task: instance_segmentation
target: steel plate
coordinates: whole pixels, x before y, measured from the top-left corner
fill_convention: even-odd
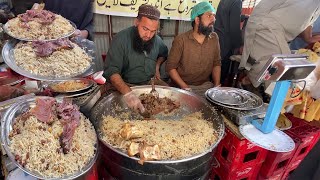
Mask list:
[[[71,175],[66,176],[59,178],[46,178],[42,177],[39,173],[31,171],[22,166],[16,161],[14,156],[9,148],[10,142],[9,136],[12,129],[12,126],[17,116],[29,110],[31,106],[35,106],[35,102],[36,98],[42,97],[47,98],[44,96],[36,96],[38,97],[33,97],[19,101],[8,108],[1,120],[1,144],[7,153],[8,156],[14,164],[26,173],[38,179],[58,180],[63,179],[74,179],[86,173],[94,164],[95,163],[98,156],[98,142],[97,140],[96,146],[96,150],[94,155],[82,169],[78,171]],[[63,101],[62,100],[62,99],[55,98],[59,102]]]
[[[214,87],[216,88],[211,88],[208,93],[209,97],[210,95],[211,100],[224,104],[229,105],[239,105],[244,104],[248,102],[248,96],[246,96],[243,92],[236,88],[226,87]]]
[[[75,42],[79,45],[79,46],[85,50],[85,51],[92,59],[91,65],[85,70],[82,72],[78,73],[68,76],[61,77],[47,76],[43,76],[35,74],[33,74],[30,72],[21,68],[16,64],[14,56],[13,50],[15,46],[19,41],[20,40],[13,40],[15,39],[8,41],[4,46],[2,50],[2,56],[6,64],[13,70],[19,74],[29,78],[45,81],[56,81],[69,80],[72,78],[79,77],[84,77],[94,73],[95,71],[94,67],[95,55],[95,46],[93,42],[85,39],[81,39]]]
[[[245,95],[248,96],[248,100],[246,103],[238,105],[228,105],[221,103],[218,102],[211,99],[211,94],[210,96],[211,89],[208,89],[205,94],[205,95],[207,99],[208,100],[213,103],[220,106],[232,109],[241,110],[250,110],[261,107],[263,105],[263,101],[260,97],[255,94],[245,90],[239,89],[237,90],[239,91]]]
[[[41,39],[30,39],[17,37],[13,35],[9,32],[8,27],[9,26],[8,21],[3,27],[4,32],[10,36],[16,39],[23,41],[36,41]],[[72,22],[68,20],[73,27],[73,31],[70,32],[66,34],[60,36],[60,37],[53,39],[45,39],[41,41],[49,41],[56,40],[60,38],[70,37],[75,31],[77,29],[76,25]]]

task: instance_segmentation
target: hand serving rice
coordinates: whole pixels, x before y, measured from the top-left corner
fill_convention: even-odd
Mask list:
[[[125,152],[130,156],[136,156],[140,158],[139,163],[142,164],[146,161],[151,160],[175,160],[182,159],[203,153],[211,147],[217,140],[216,131],[214,130],[212,122],[205,120],[200,112],[198,112],[186,116],[179,120],[124,120],[126,121],[120,120],[119,115],[117,118],[110,116],[104,117],[100,131],[102,132],[102,140],[106,143]]]
[[[36,99],[36,106],[16,118],[9,136],[11,143],[9,147],[16,160],[21,166],[46,178],[57,178],[70,175],[80,171],[85,165],[87,165],[94,156],[96,152],[96,147],[97,139],[95,131],[89,120],[82,114],[81,114],[76,106],[65,100],[61,103],[57,103],[55,99],[49,97],[47,98],[40,98]]]
[[[15,63],[21,68],[33,74],[42,76],[51,77],[70,77],[82,73],[90,67],[92,60],[86,53],[83,49],[82,49],[76,44],[66,38],[64,39],[59,39],[54,41],[46,42],[42,41],[26,42],[19,42],[15,47],[13,51],[14,55]]]
[[[58,15],[46,10],[27,10],[26,13],[18,15],[18,17],[12,19],[7,22],[7,28],[9,35],[19,39],[38,40],[50,40],[59,38],[64,37],[72,33],[75,29],[68,20],[64,18],[60,15]]]

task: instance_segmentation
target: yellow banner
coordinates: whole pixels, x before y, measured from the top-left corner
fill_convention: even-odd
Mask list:
[[[135,17],[137,16],[138,9],[140,5],[147,4],[152,5],[156,7],[160,10],[161,14],[161,19],[187,20],[190,20],[190,16],[191,12],[193,6],[200,2],[205,1],[205,0],[95,0],[94,3],[95,9],[95,13],[102,14],[118,16],[122,16]],[[218,5],[221,0],[207,0],[208,2],[212,4],[216,10]]]

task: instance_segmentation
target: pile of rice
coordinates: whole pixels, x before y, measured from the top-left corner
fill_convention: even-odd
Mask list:
[[[100,130],[102,134],[102,140],[107,143],[126,152],[131,142],[145,142],[149,145],[160,145],[160,150],[161,160],[174,160],[183,159],[198,154],[202,153],[210,148],[213,143],[217,140],[216,132],[213,128],[213,123],[203,119],[201,112],[197,112],[190,115],[186,116],[180,120],[130,120],[123,121],[118,118],[110,116],[104,117],[101,129]],[[121,128],[123,124],[127,123],[127,122],[136,127],[141,131],[143,131],[143,137],[135,139],[127,140],[123,139],[119,134]]]
[[[55,51],[49,56],[45,57],[41,57],[36,55],[32,46],[32,42],[19,42],[14,49],[14,58],[17,65],[23,69],[33,74],[49,77],[65,77],[75,75],[83,72],[88,69],[91,64],[92,60],[86,53],[83,49],[82,49],[76,44],[72,43],[75,47],[72,49],[62,49]]]
[[[17,17],[8,21],[8,33],[13,36],[13,37],[22,39],[43,40],[47,40],[61,38],[59,37],[65,36],[74,31],[74,27],[71,25],[69,21],[60,15],[55,14],[55,19],[51,24],[45,25],[41,24],[38,22],[34,20],[26,23],[31,28],[25,28],[21,27],[21,23],[22,23],[19,18],[20,17]]]
[[[31,116],[26,120],[17,119],[14,124],[13,129],[10,135],[10,139],[11,143],[9,147],[19,164],[20,164],[30,171],[36,172],[46,178],[61,177],[74,174],[83,168],[95,155],[97,139],[95,131],[90,121],[81,114],[80,126],[76,128],[72,141],[72,145],[68,154],[64,154],[61,150],[61,147],[59,141],[59,137],[63,130],[63,127],[59,120],[55,120],[53,124],[49,125],[38,120],[35,116]]]

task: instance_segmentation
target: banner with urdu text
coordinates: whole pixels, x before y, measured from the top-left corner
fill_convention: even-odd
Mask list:
[[[200,2],[205,0],[94,0],[95,13],[102,14],[117,16],[121,16],[136,17],[137,15],[138,9],[140,5],[145,4],[153,5],[159,9],[161,13],[161,19],[185,20],[190,20],[190,16],[191,12],[193,6]],[[221,0],[206,0],[212,4],[215,9],[217,9],[218,4]]]

